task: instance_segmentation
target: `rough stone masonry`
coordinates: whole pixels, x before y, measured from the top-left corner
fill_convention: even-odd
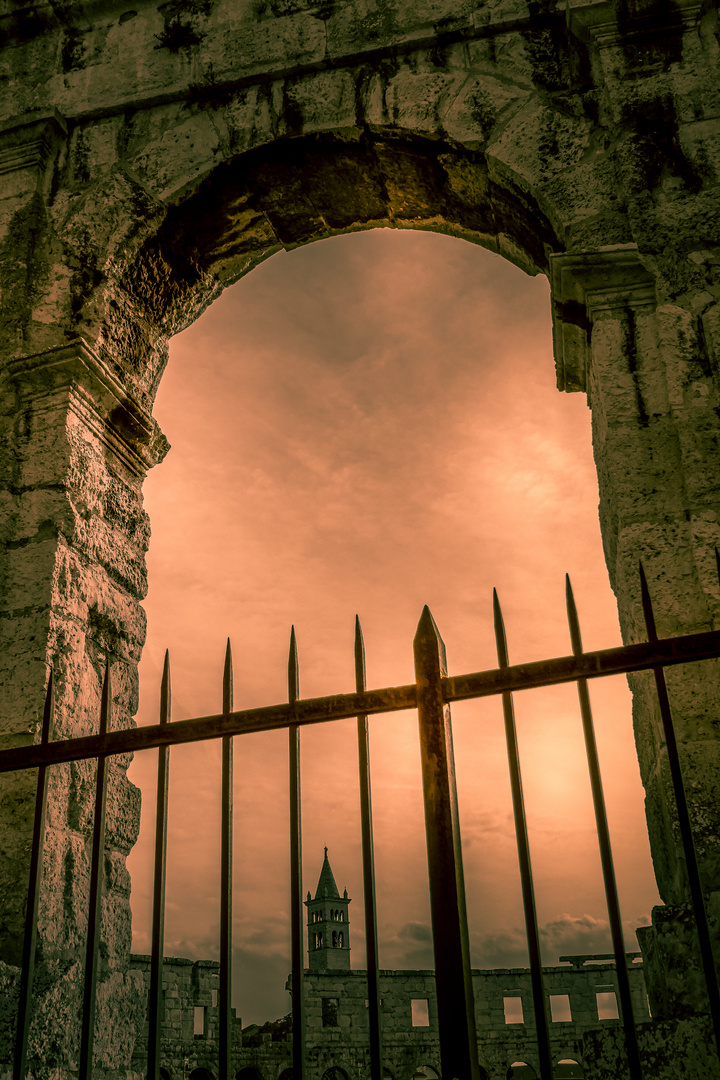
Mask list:
[[[481,244],[551,281],[559,389],[586,392],[592,412],[605,552],[626,641],[643,637],[636,564],[645,561],[661,635],[713,627],[720,613],[715,547],[720,543],[720,304],[720,50],[717,8],[707,0],[319,0],[134,0],[135,7],[113,0],[3,0],[0,11],[0,729],[5,747],[36,739],[49,668],[56,673],[58,735],[89,732],[98,721],[101,671],[111,661],[117,725],[131,725],[137,702],[137,665],[144,638],[145,553],[150,535],[141,495],[143,477],[168,450],[151,412],[171,336],[194,320],[225,288],[274,251],[345,231],[380,226],[441,230]],[[86,903],[92,764],[53,769],[40,936],[41,961],[31,1048],[38,1076],[69,1076],[77,1051],[72,1016],[78,1005]],[[641,941],[657,1038],[693,1023],[707,1009],[687,909],[687,886],[656,707],[647,675],[633,676],[636,734],[656,876],[664,903]],[[140,797],[119,761],[112,766],[97,1051],[103,1076],[127,1076],[139,1016],[140,978],[130,972],[129,882],[124,860],[137,835]],[[712,912],[720,904],[718,665],[668,672],[703,876]],[[32,777],[5,778],[0,795],[0,957],[17,964],[27,871]],[[708,1075],[688,1062],[677,1057],[674,1077]]]

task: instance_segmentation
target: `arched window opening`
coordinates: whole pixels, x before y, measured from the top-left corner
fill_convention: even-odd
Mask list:
[[[168,1068],[161,1066],[159,1072],[160,1080],[172,1080],[172,1075]]]
[[[338,947],[343,949],[344,945],[344,935],[342,931],[340,931],[338,935]]]
[[[426,1064],[422,1064],[416,1067],[412,1075],[412,1080],[439,1080],[439,1072],[432,1066]]]
[[[294,1080],[294,1071],[292,1067],[285,1067],[280,1073],[277,1080]]]
[[[235,1080],[265,1080],[262,1074],[256,1067],[246,1067],[235,1073]]]
[[[537,1080],[537,1074],[534,1068],[526,1062],[516,1061],[509,1068],[506,1075],[506,1080]]]
[[[333,948],[337,948],[338,942],[338,936],[336,931],[333,931],[332,936],[332,946]]]
[[[197,1067],[189,1075],[189,1080],[215,1080],[214,1074],[208,1069],[204,1067]]]
[[[553,1070],[553,1080],[583,1080],[585,1074],[583,1068],[577,1060],[569,1058],[563,1058],[558,1061]]]
[[[322,1075],[322,1080],[349,1080],[347,1072],[339,1066],[330,1066]]]

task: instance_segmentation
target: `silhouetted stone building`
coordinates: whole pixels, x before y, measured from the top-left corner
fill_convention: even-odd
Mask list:
[[[307,899],[309,968],[305,973],[307,1063],[310,1080],[365,1080],[370,1074],[366,971],[350,969],[349,927],[347,890],[340,896],[326,850],[315,896]],[[162,1060],[167,1080],[216,1080],[218,1035],[217,992],[219,963],[166,958],[163,971],[164,1013]],[[614,963],[605,955],[563,957],[560,964],[544,969],[552,1027],[552,1044],[557,1080],[583,1077],[583,1040],[587,1031],[619,1026]],[[522,968],[473,971],[473,982],[482,1080],[530,1080],[539,1075],[534,1033],[530,971]],[[433,1080],[441,1074],[434,975],[433,970],[384,970],[380,972],[385,1080]],[[290,1016],[263,1024],[243,1027],[240,1017],[235,1019],[233,1068],[236,1080],[291,1080],[292,1052]],[[636,1019],[641,1023],[650,1019],[639,953],[629,970]],[[142,1072],[148,1037],[146,1028],[136,1048],[134,1067]],[[140,969],[149,988],[149,957],[133,956],[133,966]]]

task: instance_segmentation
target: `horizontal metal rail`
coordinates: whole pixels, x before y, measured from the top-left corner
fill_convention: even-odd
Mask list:
[[[294,702],[135,728],[116,730],[104,734],[11,748],[0,752],[0,773],[65,762],[112,755],[254,732],[273,730],[356,717],[360,714],[374,715],[417,708],[416,684],[388,688],[298,700]],[[455,676],[441,678],[442,697],[445,703],[484,697],[648,669],[716,658],[720,655],[720,631],[708,631],[642,643]]]

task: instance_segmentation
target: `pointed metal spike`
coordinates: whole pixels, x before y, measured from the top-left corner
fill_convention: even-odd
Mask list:
[[[101,705],[100,726],[100,734],[105,734],[110,726],[110,722],[112,706],[112,692],[110,662],[109,655],[106,655],[105,670],[103,681]]]
[[[292,705],[299,698],[299,669],[297,645],[295,631],[293,624],[291,631],[288,665],[288,687],[289,701]]]
[[[230,713],[233,709],[234,694],[233,679],[233,666],[231,644],[229,636],[227,642],[224,667],[223,680],[223,713]]]
[[[646,626],[648,641],[657,641],[657,636],[655,619],[646,577],[641,559],[639,562],[639,571],[641,590],[642,605]]]
[[[361,626],[359,616],[356,614],[355,625],[355,639],[354,646],[355,668],[356,690],[361,691],[366,690],[366,670],[364,640]]]
[[[581,635],[578,615],[571,583],[569,575],[566,573],[566,604],[572,649],[574,655],[579,655],[583,652]]]
[[[51,667],[49,674],[45,700],[41,733],[41,737],[42,743],[49,743],[54,715],[54,678],[52,669]]]
[[[494,587],[493,592],[493,605],[494,625],[499,666],[502,668],[509,666],[507,642],[503,616],[496,589]]]
[[[442,638],[436,623],[428,605],[425,605],[421,614],[416,631],[415,640],[426,638],[437,639],[442,644]]]
[[[170,722],[171,708],[171,684],[170,667],[169,650],[166,649],[161,686],[160,719],[161,724]]]
[[[419,621],[413,643],[416,670],[423,669],[425,664],[433,657],[435,662],[439,661],[442,676],[447,676],[447,662],[445,645],[436,623],[428,606],[425,605]]]

